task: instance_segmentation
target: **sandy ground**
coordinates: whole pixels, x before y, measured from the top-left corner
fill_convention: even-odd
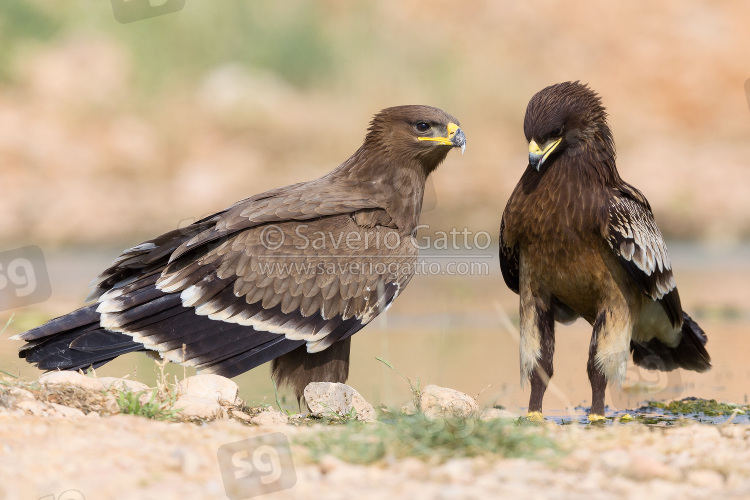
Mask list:
[[[292,440],[304,432],[336,432],[335,427],[248,426],[232,420],[217,421],[203,425],[157,422],[134,416],[88,417],[75,419],[24,416],[0,414],[0,466],[4,478],[0,485],[0,496],[9,500],[35,498],[73,500],[104,498],[133,499],[174,499],[251,498],[263,494],[259,481],[266,478],[267,498],[367,499],[462,498],[521,498],[525,497],[566,499],[587,498],[617,499],[634,498],[750,498],[750,427],[736,425],[714,426],[692,423],[666,428],[631,424],[592,429],[576,426],[548,425],[537,430],[554,438],[562,452],[541,453],[536,459],[504,459],[499,456],[468,459],[458,458],[432,464],[412,458],[385,460],[370,466],[347,464],[329,455],[312,464],[305,450],[292,444],[291,457],[284,455],[283,437],[275,434],[277,454],[253,455],[259,437],[280,432]],[[217,458],[218,448],[231,443],[240,443],[230,460]],[[228,491],[223,480],[220,459],[225,470]]]

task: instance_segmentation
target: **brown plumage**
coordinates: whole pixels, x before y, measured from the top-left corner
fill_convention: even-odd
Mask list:
[[[508,287],[520,295],[520,356],[522,381],[529,378],[531,382],[529,412],[541,412],[543,395],[553,371],[554,321],[571,322],[580,315],[593,326],[587,369],[592,387],[591,415],[603,416],[606,382],[620,383],[624,378],[630,352],[636,365],[666,371],[683,368],[702,372],[710,368],[710,358],[704,347],[707,339],[700,327],[682,310],[666,247],[647,201],[639,191],[621,179],[615,164],[615,146],[600,98],[586,86],[577,82],[567,82],[548,87],[533,96],[526,110],[524,130],[529,146],[529,164],[507,203],[500,228],[500,260],[502,273]]]
[[[272,371],[277,382],[291,385],[299,399],[309,381],[343,382],[348,378],[350,337],[388,307],[412,277],[417,259],[415,236],[427,176],[438,167],[452,147],[465,147],[465,137],[456,119],[441,110],[425,106],[401,106],[382,110],[373,120],[362,146],[335,170],[318,179],[276,189],[245,199],[221,212],[128,249],[97,278],[90,299],[97,301],[15,337],[27,341],[19,355],[44,370],[94,368],[128,351],[156,350],[163,358],[231,377],[274,359]]]

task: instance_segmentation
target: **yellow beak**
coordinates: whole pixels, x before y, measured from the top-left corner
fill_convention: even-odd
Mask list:
[[[529,164],[538,171],[539,171],[543,163],[560,143],[563,137],[559,138],[550,140],[545,143],[543,148],[540,148],[538,144],[532,139],[529,143]]]
[[[447,126],[447,137],[418,137],[418,140],[423,141],[433,141],[443,145],[462,148],[462,154],[466,146],[466,140],[465,135],[458,125],[451,122]]]

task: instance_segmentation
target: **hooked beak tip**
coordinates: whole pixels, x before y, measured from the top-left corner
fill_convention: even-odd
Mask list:
[[[531,153],[529,153],[529,165],[534,168],[537,172],[539,172],[543,161],[543,159],[542,155],[538,155]]]
[[[451,139],[451,143],[452,143],[454,147],[460,147],[462,151],[462,155],[464,153],[466,146],[466,138],[464,133],[459,127],[453,135]]]

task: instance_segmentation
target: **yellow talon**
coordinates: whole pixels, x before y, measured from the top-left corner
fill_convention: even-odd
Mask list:
[[[628,421],[632,421],[633,419],[633,417],[629,414],[625,414],[620,417],[620,421],[626,422]]]
[[[545,421],[544,416],[541,412],[533,411],[535,412],[528,412],[526,417],[528,421],[539,422],[543,422]]]
[[[591,414],[589,415],[588,416],[588,420],[589,422],[593,422],[606,421],[607,420],[605,416],[603,415]]]

